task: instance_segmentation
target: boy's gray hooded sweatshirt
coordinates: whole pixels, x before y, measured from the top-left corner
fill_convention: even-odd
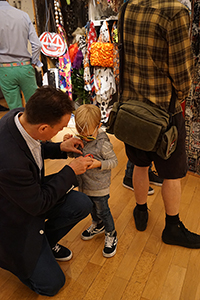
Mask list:
[[[106,133],[100,128],[98,131],[98,134],[95,141],[87,142],[84,141],[83,156],[87,154],[92,154],[96,160],[101,161],[101,168],[97,168],[88,170],[82,175],[78,175],[79,187],[79,191],[83,192],[89,196],[96,196],[96,197],[108,195],[110,192],[111,173],[111,169],[117,166],[118,163],[117,158],[113,150],[113,146],[110,141]]]

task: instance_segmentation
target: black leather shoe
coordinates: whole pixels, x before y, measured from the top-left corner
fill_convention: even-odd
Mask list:
[[[200,248],[200,235],[199,235],[195,233],[191,232],[186,228],[185,227],[181,221],[176,225],[168,225],[163,231],[162,235],[162,239],[164,243],[172,245],[176,245],[188,248]]]
[[[133,215],[135,220],[135,224],[138,231],[142,231],[146,230],[148,219],[148,213],[147,209],[146,211],[140,211],[138,208],[138,206],[136,206],[133,211]]]

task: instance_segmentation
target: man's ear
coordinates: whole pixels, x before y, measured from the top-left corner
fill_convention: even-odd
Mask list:
[[[50,126],[51,125],[45,124],[41,124],[40,126],[39,124],[38,130],[40,134],[42,134],[46,132],[46,130],[48,130]]]

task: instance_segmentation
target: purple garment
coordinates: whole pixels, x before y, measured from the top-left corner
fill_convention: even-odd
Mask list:
[[[83,59],[83,55],[81,50],[78,50],[78,51],[74,59],[72,66],[73,68],[77,69],[77,70],[81,68]]]

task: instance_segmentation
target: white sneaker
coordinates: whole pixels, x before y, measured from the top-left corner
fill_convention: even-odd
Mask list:
[[[89,240],[93,238],[95,236],[104,232],[105,230],[105,225],[104,227],[103,222],[102,222],[98,224],[96,223],[92,223],[90,227],[83,232],[82,231],[81,238],[84,240]]]
[[[109,233],[106,232],[105,235],[105,245],[103,251],[103,256],[108,258],[114,256],[116,254],[116,250],[118,241],[117,237],[117,233],[115,230],[113,234],[113,232]]]

